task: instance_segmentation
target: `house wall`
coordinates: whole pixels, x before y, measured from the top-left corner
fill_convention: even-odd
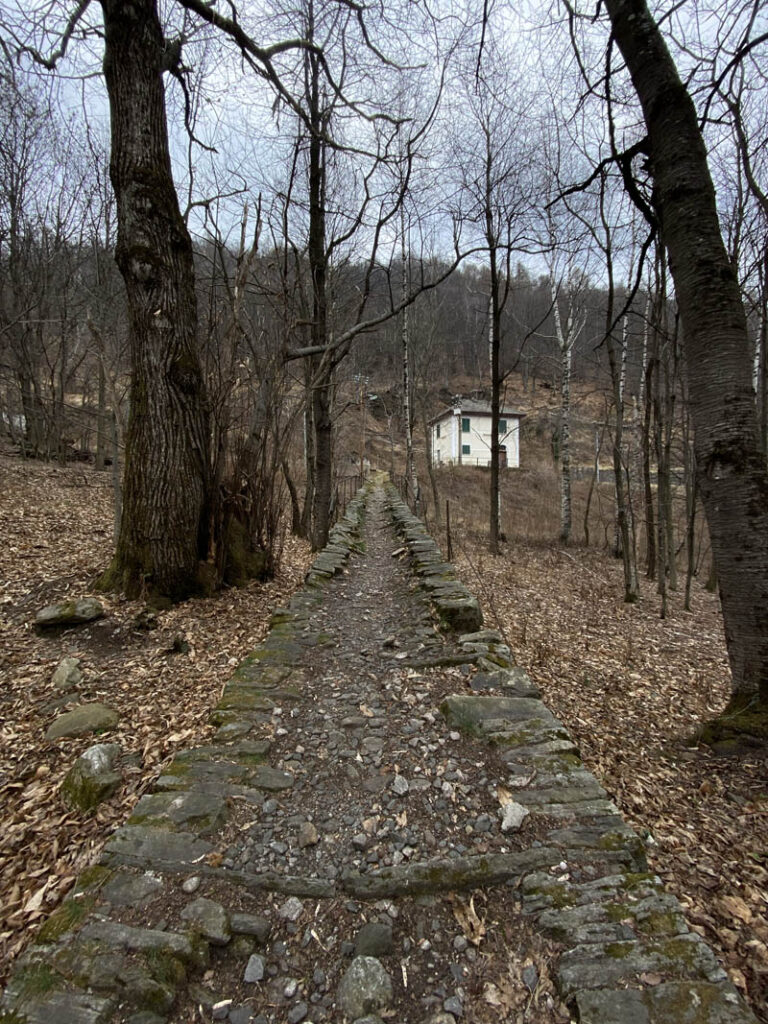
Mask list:
[[[482,466],[490,466],[491,438],[491,416],[471,413],[462,415],[447,414],[439,421],[432,425],[432,450],[435,464],[458,462],[465,465]],[[507,433],[502,436],[500,442],[507,447],[507,467],[512,468],[519,468],[520,460],[520,419],[516,417],[507,417]],[[469,432],[462,432],[462,419],[469,419]],[[470,449],[469,454],[464,453],[463,448],[468,444]]]
[[[452,414],[447,414],[439,422],[432,425],[432,449],[434,464],[439,464],[457,461],[459,449],[458,437],[460,426],[457,422],[457,417]]]

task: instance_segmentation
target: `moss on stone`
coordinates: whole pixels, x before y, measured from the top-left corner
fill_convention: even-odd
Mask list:
[[[224,583],[235,586],[242,586],[254,579],[265,579],[268,575],[268,558],[266,552],[254,544],[245,525],[232,516],[227,525],[224,541],[226,551],[223,574]]]
[[[496,746],[511,747],[520,747],[527,746],[535,742],[539,735],[534,729],[524,728],[516,730],[506,730],[503,732],[492,733],[488,735],[488,739],[491,744]]]
[[[486,660],[502,668],[510,668],[512,665],[510,658],[504,655],[499,654],[493,651],[489,651],[483,655]]]
[[[63,988],[63,979],[47,964],[38,962],[24,965],[14,972],[13,985],[18,1004],[22,1006],[26,1002],[32,1001],[49,993]]]
[[[236,751],[235,755],[237,763],[246,766],[254,766],[261,765],[267,762],[267,753],[260,753]]]
[[[678,935],[659,941],[653,942],[650,946],[651,951],[659,954],[672,961],[680,961],[689,969],[694,968],[697,963],[699,949],[698,944]]]
[[[746,748],[765,745],[768,741],[768,708],[756,699],[736,694],[718,717],[704,724],[693,738],[695,742],[702,742],[724,753],[737,752]]]
[[[34,943],[43,945],[53,943],[63,935],[77,928],[96,904],[96,895],[91,895],[79,899],[71,898],[65,900],[57,910],[52,913],[39,930]]]
[[[178,987],[186,982],[186,969],[184,963],[167,951],[159,950],[153,950],[144,953],[144,960],[151,977],[160,984]]]
[[[231,710],[217,709],[213,711],[209,717],[209,723],[213,726],[219,727],[237,722],[241,720],[240,716],[235,712]],[[163,774],[169,774],[167,772]]]
[[[450,725],[466,735],[476,737],[480,735],[480,729],[477,721],[468,716],[457,713],[457,708],[448,701],[450,700],[444,700],[440,705],[439,709]]]
[[[552,883],[554,884],[531,888],[526,895],[529,897],[536,896],[541,896],[547,898],[550,902],[553,909],[565,909],[574,905],[574,901],[565,884],[561,883]]]
[[[679,916],[672,911],[654,911],[637,921],[638,928],[644,933],[648,935],[678,935],[680,930]]]
[[[97,775],[92,775],[84,771],[77,762],[67,775],[62,783],[60,792],[69,805],[87,814],[92,812],[118,789],[122,781],[122,776],[119,772],[113,771]],[[94,730],[98,734],[104,730]]]
[[[217,711],[237,710],[270,712],[274,707],[274,701],[256,686],[247,686],[230,682],[226,687],[217,707]]]
[[[612,959],[624,959],[628,957],[634,949],[634,942],[617,942],[615,943],[610,943],[605,946],[605,954]]]
[[[617,851],[625,849],[627,845],[627,836],[617,833],[607,833],[600,838],[598,844],[598,848],[607,851]]]
[[[282,610],[273,612],[270,618],[270,628],[274,628],[276,626],[289,623],[293,623],[295,621],[295,617],[293,613],[289,611],[284,611]]]
[[[628,873],[623,876],[621,886],[624,890],[630,892],[653,883],[655,876],[651,873],[646,872],[644,873]]]
[[[73,895],[78,895],[91,891],[98,892],[103,886],[114,874],[114,869],[108,868],[97,864],[84,869],[78,877],[73,891]]]
[[[630,905],[621,903],[611,903],[604,906],[606,917],[610,922],[619,922],[633,918],[632,910]]]
[[[134,814],[126,821],[126,825],[131,826],[144,826],[161,831],[172,832],[178,831],[176,824],[166,817],[159,816],[155,816],[148,814]]]

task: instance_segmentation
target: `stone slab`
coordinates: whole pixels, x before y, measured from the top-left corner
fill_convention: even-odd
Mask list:
[[[567,999],[583,989],[601,988],[613,986],[620,982],[633,982],[643,973],[653,972],[695,980],[719,983],[727,980],[727,975],[718,963],[712,951],[697,934],[689,934],[640,942],[595,943],[566,951],[561,957],[556,973],[557,984],[563,997]]]
[[[149,873],[133,874],[126,871],[117,871],[104,885],[101,890],[101,897],[113,906],[120,907],[125,906],[134,907],[157,898],[164,890],[163,882],[155,876]]]
[[[22,1018],[27,1024],[108,1024],[111,1020],[115,1005],[115,999],[82,992],[52,992],[33,1001],[25,1001],[10,1007],[24,1014]]]
[[[213,850],[213,845],[192,834],[174,832],[138,825],[126,825],[117,830],[109,840],[102,855],[102,861],[108,864],[113,862],[159,869],[174,869],[195,864]]]
[[[538,847],[522,851],[503,854],[473,855],[457,858],[441,859],[372,871],[363,875],[349,870],[342,875],[341,886],[344,891],[361,898],[382,898],[405,895],[418,895],[494,886],[521,877],[530,871],[558,863],[562,856],[561,851],[546,847]]]
[[[575,998],[580,1024],[757,1024],[756,1019],[731,986],[717,986],[701,982],[667,982],[649,989],[609,990],[604,989],[578,993]]]
[[[98,702],[81,705],[55,719],[46,732],[45,737],[48,742],[65,737],[73,737],[113,729],[119,721],[119,714],[114,710]]]
[[[135,807],[129,823],[145,824],[137,819],[150,819],[167,820],[175,826],[185,826],[193,830],[198,836],[204,836],[216,830],[226,819],[226,804],[220,796],[196,790],[179,793],[157,793],[144,795]]]
[[[35,625],[41,629],[71,627],[89,623],[104,617],[105,611],[101,602],[94,598],[81,598],[61,602],[44,607],[35,615]]]
[[[177,957],[184,962],[198,964],[203,959],[201,951],[188,937],[174,932],[139,928],[121,924],[112,921],[94,919],[87,923],[81,931],[80,936],[82,940],[101,943],[105,946],[135,952],[165,952]]]

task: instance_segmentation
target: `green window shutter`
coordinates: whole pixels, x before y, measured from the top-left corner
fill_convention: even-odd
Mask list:
[[[462,454],[465,455],[469,455],[471,450],[469,444],[463,444],[462,447]]]
[[[498,431],[501,436],[507,433],[507,421],[504,419],[499,419],[499,426]]]
[[[470,433],[470,420],[467,416],[467,418],[462,418],[462,433]]]

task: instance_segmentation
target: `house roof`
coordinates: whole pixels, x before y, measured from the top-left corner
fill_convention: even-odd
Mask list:
[[[457,396],[452,407],[446,407],[430,420],[430,425],[448,416],[460,414],[465,414],[485,416],[491,416],[491,402],[475,399],[465,399]],[[503,406],[500,410],[500,418],[516,418],[521,419],[525,417],[525,413],[510,406]]]

